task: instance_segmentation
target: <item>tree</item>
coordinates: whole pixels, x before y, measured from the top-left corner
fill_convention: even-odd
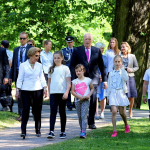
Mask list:
[[[118,40],[119,46],[122,41],[126,41],[130,44],[131,48],[133,54],[135,54],[139,65],[139,69],[136,73],[135,75],[135,79],[137,87],[138,96],[135,100],[134,107],[139,108],[140,108],[141,103],[141,99],[143,82],[143,78],[145,71],[147,68],[148,53],[150,38],[150,1],[148,0],[116,0],[115,20],[114,22],[113,29],[113,34]]]

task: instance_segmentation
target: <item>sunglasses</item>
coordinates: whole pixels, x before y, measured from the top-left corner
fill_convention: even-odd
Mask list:
[[[35,57],[40,57],[40,55],[35,55]]]
[[[28,38],[20,38],[20,40],[24,40]]]
[[[34,45],[32,44],[27,44],[32,46]]]

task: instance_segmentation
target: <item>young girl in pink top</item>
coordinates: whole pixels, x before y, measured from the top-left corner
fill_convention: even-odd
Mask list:
[[[88,110],[90,102],[90,96],[93,94],[94,90],[93,84],[91,79],[87,77],[84,77],[85,68],[84,67],[82,64],[78,64],[75,68],[75,71],[78,78],[72,81],[72,93],[75,97],[75,104],[79,120],[80,130],[81,128],[80,137],[81,138],[86,138],[86,132],[87,122],[87,118]]]

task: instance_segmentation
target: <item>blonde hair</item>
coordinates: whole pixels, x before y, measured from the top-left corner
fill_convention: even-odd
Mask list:
[[[95,47],[100,48],[104,48],[105,46],[106,45],[100,42],[99,42],[95,44]]]
[[[30,57],[34,55],[35,55],[36,52],[39,52],[40,54],[41,50],[41,49],[37,47],[31,47],[28,51],[27,56]]]
[[[44,40],[43,42],[43,46],[44,48],[46,44],[47,46],[49,42],[52,43],[51,40]]]
[[[120,58],[122,62],[122,57],[120,55],[116,55],[114,58],[114,62],[116,58]]]
[[[27,42],[32,42],[33,46],[35,46],[35,44],[34,40],[30,40],[30,39],[26,42],[29,43]]]
[[[118,48],[118,42],[116,38],[114,37],[112,37],[109,42],[108,49],[111,49],[110,43],[112,39],[113,40],[115,41],[115,48],[114,49],[115,55],[119,54],[120,50]]]
[[[28,39],[28,34],[27,33],[23,31],[23,32],[20,33],[20,36],[22,34],[26,34],[26,35]]]
[[[128,49],[127,54],[130,54],[131,53],[131,49],[130,45],[126,42],[121,42],[121,46],[123,44],[127,45],[125,46],[129,48]]]

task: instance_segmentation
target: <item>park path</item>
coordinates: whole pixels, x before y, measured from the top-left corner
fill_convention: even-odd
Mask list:
[[[76,110],[75,109],[72,111],[66,111],[67,115],[66,134],[67,135],[66,139],[59,139],[60,129],[60,122],[59,115],[57,115],[57,118],[55,126],[55,139],[51,140],[50,140],[46,138],[49,131],[49,120],[50,112],[49,105],[43,105],[42,116],[42,124],[41,133],[42,133],[41,137],[36,137],[35,133],[33,117],[31,116],[30,116],[27,127],[27,135],[25,140],[23,140],[20,136],[21,131],[20,128],[20,122],[17,126],[13,127],[0,131],[0,150],[28,150],[33,148],[51,144],[59,142],[79,136],[79,132],[80,132],[79,126],[77,118]],[[105,119],[101,120],[96,120],[96,126],[99,127],[108,126],[106,125],[111,124],[111,113],[109,109],[106,109],[105,112]],[[133,114],[134,118],[148,117],[148,111],[134,110],[133,109]],[[15,104],[14,107],[14,112],[17,112],[17,104]],[[118,113],[117,116],[117,121],[121,120],[121,119]],[[89,130],[91,129],[87,129],[87,132],[91,131]]]

